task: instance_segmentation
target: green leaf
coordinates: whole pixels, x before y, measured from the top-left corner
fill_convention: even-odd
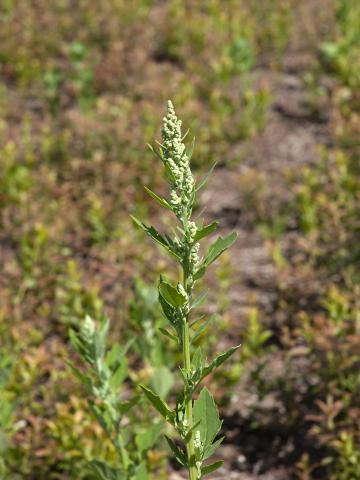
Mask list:
[[[193,153],[195,145],[195,137],[193,137],[193,140],[192,140],[190,145],[187,150],[186,153],[189,159],[189,161],[191,160]]]
[[[113,370],[117,367],[120,362],[121,359],[125,357],[125,355],[135,340],[135,338],[131,338],[125,345],[121,345],[117,343],[115,343],[107,353],[105,357],[105,365],[109,368]]]
[[[196,187],[195,191],[197,192],[198,191],[206,184],[210,177],[217,163],[216,161],[211,168],[200,181]]]
[[[202,267],[200,267],[198,271],[193,275],[193,279],[196,280],[200,280],[198,279],[202,278],[205,273],[206,269],[203,265]]]
[[[158,439],[161,432],[164,426],[164,421],[160,420],[149,427],[145,430],[137,433],[135,437],[135,442],[140,452],[145,452],[149,449],[152,448],[155,443]]]
[[[166,398],[170,390],[174,383],[174,378],[172,373],[167,367],[163,366],[158,366],[155,370],[151,380],[151,384],[156,394],[157,394],[161,397]]]
[[[205,448],[211,445],[214,439],[221,427],[222,422],[220,421],[218,412],[213,398],[205,386],[202,390],[198,398],[194,403],[194,408],[193,413],[195,422],[201,420],[199,427],[201,441],[203,441]]]
[[[174,414],[163,400],[156,394],[150,389],[142,385],[140,385],[140,387],[143,391],[145,395],[150,402],[157,411],[168,421],[172,424],[173,424],[174,418]]]
[[[208,293],[209,289],[207,289],[205,290],[195,298],[191,305],[191,309],[197,308],[197,307],[201,306],[205,299]]]
[[[176,445],[174,441],[167,436],[165,434],[165,438],[169,446],[173,453],[174,453],[175,457],[180,464],[184,466],[187,466],[187,457],[185,452]]]
[[[163,246],[163,247],[169,251],[169,253],[179,260],[181,260],[181,258],[172,250],[171,245],[154,227],[150,226],[150,227],[146,225],[139,220],[135,217],[131,215],[130,215],[135,224],[141,228],[143,230],[158,243]]]
[[[201,475],[204,476],[215,471],[222,466],[224,462],[221,460],[219,461],[217,461],[209,465],[207,465],[201,468]]]
[[[96,361],[96,357],[95,352],[93,348],[89,348],[89,345],[81,338],[80,333],[70,328],[69,333],[69,337],[73,347],[80,355],[84,361],[91,365],[93,365]]]
[[[241,345],[240,345],[233,347],[228,350],[227,351],[220,354],[207,366],[203,369],[202,379],[204,378],[217,368],[229,358],[239,349]]]
[[[176,313],[176,309],[167,303],[164,298],[159,294],[159,301],[162,308],[164,314],[171,324],[173,323],[174,316]]]
[[[196,242],[209,235],[214,232],[217,228],[218,224],[216,221],[198,230],[194,238],[195,243]]]
[[[95,349],[96,359],[98,359],[104,356],[106,349],[106,344],[108,332],[109,330],[110,322],[109,318],[105,317],[101,322],[98,330],[95,336],[94,337],[94,343]]]
[[[124,349],[119,343],[115,343],[107,353],[105,359],[105,365],[110,368],[113,365],[119,362],[119,358],[123,357],[124,353]]]
[[[224,440],[224,437],[221,437],[213,443],[205,448],[203,455],[203,460],[205,460],[212,456],[216,450]]]
[[[67,361],[67,363],[73,372],[76,376],[83,384],[86,388],[87,390],[91,391],[91,389],[92,383],[90,378],[88,377],[76,367],[75,367],[73,363],[69,361]]]
[[[204,321],[196,331],[194,335],[191,340],[192,344],[193,343],[202,335],[209,324],[215,317],[215,315],[211,315],[206,321]]]
[[[177,291],[177,289],[168,283],[161,280],[159,286],[159,290],[160,294],[165,301],[171,306],[175,308],[177,308],[181,307],[186,303],[187,299],[186,297],[185,297]]]
[[[149,195],[154,199],[162,206],[170,210],[170,211],[174,211],[173,210],[170,204],[164,199],[160,197],[155,193],[147,187],[145,186],[144,188]]]
[[[171,339],[172,340],[174,340],[177,344],[178,342],[178,338],[167,330],[163,328],[159,328],[159,331],[165,336]]]
[[[166,178],[170,183],[175,184],[176,180],[171,170],[167,164],[165,163],[164,162],[165,176]]]
[[[100,406],[95,404],[94,402],[90,400],[89,402],[89,406],[92,413],[101,427],[102,427],[105,433],[111,438],[111,434],[113,426],[112,423],[111,419],[107,412],[100,408]]]
[[[163,160],[161,156],[154,148],[151,144],[147,143],[147,145],[150,151],[155,155],[161,160]]]
[[[207,254],[202,264],[206,267],[212,263],[225,251],[234,243],[237,237],[237,232],[233,232],[224,238],[220,237],[211,245]]]
[[[177,332],[178,338],[181,338],[181,326],[177,320],[177,313],[176,309],[167,303],[163,297],[159,294],[159,301],[166,319],[167,318],[171,325],[175,330]]]
[[[124,357],[120,359],[120,363],[111,376],[109,380],[109,384],[112,390],[116,390],[125,379],[128,373],[127,362],[127,361],[126,357]]]
[[[202,316],[201,314],[198,318],[194,319],[189,325],[191,329],[192,328],[204,319],[206,315],[204,314]]]
[[[195,351],[192,358],[192,368],[194,368],[196,370],[202,367],[203,363],[203,353],[201,347],[198,347]]]
[[[98,480],[125,480],[125,475],[118,469],[113,468],[104,462],[96,460],[90,461],[90,466],[93,472]]]

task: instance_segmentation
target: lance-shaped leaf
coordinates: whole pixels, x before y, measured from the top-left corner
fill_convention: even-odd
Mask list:
[[[195,137],[193,137],[193,139],[189,147],[187,148],[186,153],[190,161],[192,157],[195,145]],[[182,138],[184,139],[186,136],[186,135]]]
[[[150,151],[156,156],[163,162],[163,159],[160,153],[161,152],[156,151],[151,144],[148,143],[147,145]]]
[[[213,166],[211,168],[200,181],[197,185],[195,190],[196,192],[200,190],[206,184],[210,177],[215,167],[217,162],[215,162]]]
[[[200,438],[203,443],[204,441],[204,449],[210,446],[220,429],[222,424],[219,418],[219,415],[213,398],[207,388],[203,388],[198,398],[194,403],[193,415],[195,422],[201,421],[197,429],[200,433]]]
[[[196,325],[197,325],[204,319],[206,315],[204,314],[202,315],[201,315],[195,319],[189,324],[190,328],[192,328]]]
[[[178,343],[179,340],[178,339],[176,336],[167,330],[161,327],[158,330],[165,336],[168,338],[169,338],[177,343]]]
[[[165,176],[170,183],[171,184],[175,185],[176,181],[176,180],[172,172],[172,171],[166,163],[164,164],[165,172]]]
[[[81,331],[76,331],[70,328],[69,333],[70,340],[74,348],[80,355],[85,362],[92,366],[96,363],[96,353],[94,337],[96,335],[91,335],[84,338]]]
[[[154,192],[147,187],[145,186],[144,188],[149,195],[154,199],[162,206],[170,210],[170,211],[174,211],[173,210],[170,204],[164,199],[160,197]]]
[[[150,226],[148,226],[143,223],[135,217],[131,215],[131,217],[135,224],[141,228],[143,230],[158,243],[164,247],[167,251],[177,259],[180,260],[180,257],[175,253],[169,240],[159,233],[154,227]]]
[[[201,469],[201,473],[202,477],[215,471],[222,466],[224,462],[221,460],[220,460],[213,463],[202,467]]]
[[[73,363],[69,361],[67,361],[68,366],[72,369],[73,372],[80,381],[81,381],[88,391],[91,391],[92,386],[92,382],[90,378],[88,377],[76,367],[75,367]]]
[[[202,347],[197,347],[192,357],[192,368],[196,369],[195,370],[203,367],[203,360],[204,362],[203,352],[201,348]]]
[[[215,317],[215,315],[211,315],[206,321],[204,321],[196,331],[194,335],[191,340],[192,343],[196,342],[196,341],[205,331],[205,330],[209,324]]]
[[[97,359],[103,357],[105,353],[106,349],[106,342],[109,330],[110,322],[109,318],[105,317],[106,318],[103,318],[100,324],[99,328],[97,332],[94,336],[94,340],[96,355]]]
[[[185,133],[182,137],[182,142],[185,140],[188,135],[190,131],[190,129],[188,128]],[[193,140],[194,142],[194,139]]]
[[[112,419],[111,418],[108,411],[102,406],[95,404],[93,400],[89,400],[89,406],[92,413],[106,434],[111,438],[113,427]]]
[[[237,232],[232,232],[224,238],[220,237],[211,245],[205,258],[202,264],[206,267],[212,263],[225,251],[234,243],[237,237]]]
[[[205,275],[206,268],[203,266],[201,266],[193,276],[193,277],[194,280],[198,280],[203,277],[204,273]]]
[[[209,289],[206,289],[196,297],[191,304],[191,309],[197,308],[197,307],[201,306],[205,299],[208,293]]]
[[[122,384],[126,377],[128,373],[127,361],[126,357],[123,357],[120,361],[118,366],[114,371],[111,376],[109,380],[109,384],[112,390],[115,391]]]
[[[220,438],[210,445],[209,445],[204,449],[203,456],[203,460],[205,460],[212,456],[217,449],[223,441],[224,439],[224,437],[222,437]]]
[[[172,439],[165,435],[165,439],[166,439],[169,446],[173,453],[174,453],[175,457],[180,464],[184,466],[187,466],[187,457],[185,452],[179,447],[178,447]]]
[[[208,365],[203,368],[201,380],[203,379],[222,364],[229,358],[239,349],[241,345],[240,345],[233,347],[228,350],[227,351],[220,354]]]
[[[177,314],[178,313],[176,309],[170,305],[168,303],[159,293],[159,301],[166,319],[167,318],[171,325],[175,330],[178,336],[178,339],[181,339],[181,335],[182,327],[180,322],[178,321]]]
[[[214,232],[217,228],[218,224],[216,221],[198,230],[194,238],[195,243],[196,242],[209,235]]]
[[[161,279],[159,285],[159,292],[162,297],[168,304],[174,308],[178,308],[184,306],[187,300],[187,298],[182,294],[174,287]]]
[[[173,307],[159,294],[159,301],[162,308],[164,314],[171,324],[175,327],[173,324],[174,317],[176,313],[176,309]]]
[[[174,420],[174,413],[162,399],[150,389],[142,385],[140,385],[140,387],[143,391],[147,398],[157,411],[168,421],[172,424],[173,424]]]
[[[124,347],[117,343],[115,343],[107,353],[105,359],[105,365],[110,368],[115,365],[116,368],[117,364],[118,366],[119,360],[123,358],[125,353],[124,348]]]
[[[125,356],[127,352],[133,343],[134,343],[135,339],[133,338],[128,341],[124,346],[117,343],[114,344],[111,348],[106,354],[105,359],[105,364],[111,371],[115,371],[119,364]]]

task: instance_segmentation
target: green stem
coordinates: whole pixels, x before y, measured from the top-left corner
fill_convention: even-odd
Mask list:
[[[191,372],[190,340],[189,331],[189,326],[188,322],[183,322],[183,358],[184,368],[186,372]],[[197,472],[196,467],[194,464],[194,444],[192,434],[187,446],[187,452],[189,464],[189,480],[197,480]],[[192,397],[186,398],[185,411],[186,418],[189,430],[193,427]]]
[[[182,336],[183,356],[183,363],[185,372],[191,374],[191,363],[190,340],[190,336],[188,318],[188,314],[183,322]],[[192,434],[186,446],[189,465],[189,480],[197,480],[197,471],[194,460],[195,456],[195,451],[193,437]],[[191,429],[193,425],[193,412],[192,397],[187,398],[189,393],[185,392],[185,412],[188,428]],[[186,254],[184,259],[183,270],[183,285],[185,290],[189,295],[188,288],[188,254]]]

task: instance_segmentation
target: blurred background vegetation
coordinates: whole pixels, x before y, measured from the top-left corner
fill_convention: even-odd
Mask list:
[[[101,0],[2,0],[0,7],[0,285],[0,478],[13,479],[91,479],[84,463],[95,456],[111,459],[114,453],[89,412],[83,392],[66,363],[69,354],[68,333],[87,313],[98,319],[105,313],[111,317],[114,338],[123,342],[135,336],[129,369],[131,379],[150,383],[165,394],[174,380],[168,347],[156,334],[163,321],[156,306],[155,275],[164,269],[164,261],[130,223],[130,212],[162,224],[157,207],[147,199],[142,186],[162,190],[161,169],[144,147],[158,135],[166,100],[171,98],[197,142],[194,158],[196,172],[201,173],[217,161],[214,178],[201,203],[209,205],[205,215],[223,218],[222,229],[235,228],[239,233],[238,246],[217,266],[208,282],[217,289],[207,314],[218,308],[212,334],[199,342],[243,343],[240,357],[212,379],[219,399],[223,399],[226,468],[240,479],[313,479],[354,480],[360,478],[360,320],[359,297],[360,232],[359,145],[360,121],[360,3],[356,0],[167,0]],[[159,478],[178,478],[166,469],[167,450],[161,442],[148,456],[148,463]]]

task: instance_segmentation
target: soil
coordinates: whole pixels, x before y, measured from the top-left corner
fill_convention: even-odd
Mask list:
[[[294,194],[289,189],[288,176],[297,172],[305,165],[311,166],[319,161],[318,146],[331,143],[331,113],[325,103],[313,109],[312,101],[302,79],[302,65],[296,66],[296,52],[284,58],[284,70],[277,74],[264,71],[258,72],[271,86],[273,99],[266,128],[246,145],[244,158],[235,166],[217,168],[201,198],[202,203],[207,206],[206,214],[209,220],[222,219],[219,234],[225,234],[232,230],[238,232],[238,240],[229,252],[233,280],[228,292],[231,308],[230,314],[236,327],[228,336],[229,342],[236,343],[239,337],[239,327],[244,326],[249,309],[256,304],[262,314],[262,319],[271,328],[278,328],[282,322],[281,315],[276,310],[276,302],[278,278],[271,252],[271,243],[265,240],[252,221],[253,213],[249,208],[249,201],[260,175],[263,201],[275,208],[288,204]],[[262,404],[261,408],[275,412],[275,418],[266,431],[249,434],[246,424],[248,411],[259,399],[251,392],[246,392],[246,380],[240,382],[231,404],[223,413],[228,440],[218,449],[217,456],[225,461],[223,466],[212,476],[213,480],[289,480],[295,477],[291,465],[297,441],[295,432],[282,431],[280,410],[276,413],[276,398],[266,398],[268,405]],[[272,375],[276,375],[285,368],[277,354],[269,354],[268,365]],[[170,478],[174,480],[186,477],[174,472]],[[332,87],[328,79],[324,79],[324,89]],[[295,232],[287,232],[283,238],[287,243],[287,235],[292,238]],[[299,63],[304,60],[299,54]]]

